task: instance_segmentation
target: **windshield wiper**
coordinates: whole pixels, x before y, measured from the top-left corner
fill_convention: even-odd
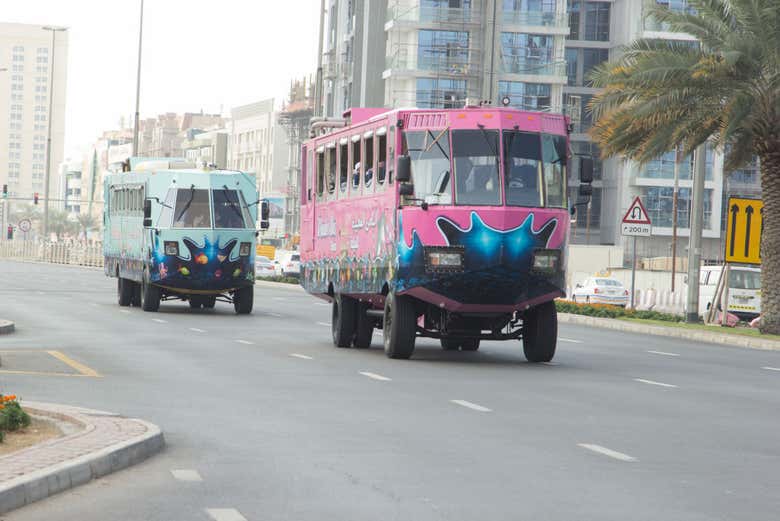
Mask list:
[[[190,193],[190,197],[188,201],[183,208],[179,215],[176,219],[175,221],[178,222],[190,207],[193,201],[195,193],[195,188],[194,184],[192,185],[191,186]]]
[[[425,148],[424,152],[430,151],[435,144],[448,161],[450,156],[447,154],[439,143],[439,139],[450,129],[446,127],[438,136],[434,136],[431,130],[426,131],[429,135],[435,139],[430,145]]]
[[[244,218],[240,211],[235,207],[239,204],[237,195],[236,200],[235,206],[230,200],[227,186],[223,185],[222,191],[225,197],[226,202],[227,202],[229,207],[233,210],[242,222],[244,222]]]
[[[483,124],[478,124],[478,128],[479,128],[484,139],[495,159],[496,165],[499,166],[499,158],[497,150],[488,138],[488,135]]]

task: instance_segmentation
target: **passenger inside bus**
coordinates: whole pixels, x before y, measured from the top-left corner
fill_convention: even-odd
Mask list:
[[[360,183],[360,171],[361,165],[358,161],[355,165],[353,170],[352,181],[353,188],[358,188]]]
[[[174,228],[211,228],[211,217],[208,190],[191,188],[193,189],[180,189],[178,194],[175,212],[175,220],[173,224]]]
[[[519,164],[513,163],[510,170],[507,182],[507,204],[517,206],[539,206],[540,202],[540,195],[538,187],[538,174],[536,166],[529,164]]]
[[[373,179],[373,168],[369,167],[366,171],[365,173],[365,177],[364,184],[366,188],[370,187]]]
[[[495,165],[480,165],[473,166],[464,183],[459,187],[458,196],[459,203],[463,204],[486,205],[495,205],[500,204],[500,195],[498,191],[498,186]]]
[[[377,165],[377,178],[379,183],[381,184],[384,182],[385,178],[385,162],[383,161],[379,161]]]

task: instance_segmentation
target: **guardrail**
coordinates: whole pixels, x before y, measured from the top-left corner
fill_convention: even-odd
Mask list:
[[[6,259],[74,265],[94,267],[103,267],[103,256],[102,245],[98,243],[87,244],[81,243],[47,242],[12,240],[0,242],[0,259]]]

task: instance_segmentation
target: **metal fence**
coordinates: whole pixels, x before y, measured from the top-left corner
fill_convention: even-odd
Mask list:
[[[103,267],[103,252],[101,243],[57,242],[46,242],[15,240],[0,242],[0,259],[5,259],[75,265],[82,266]]]

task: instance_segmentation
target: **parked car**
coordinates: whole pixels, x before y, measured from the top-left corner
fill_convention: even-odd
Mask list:
[[[572,296],[574,303],[603,304],[608,304],[626,307],[629,300],[629,291],[623,286],[622,282],[614,278],[600,277],[590,277],[581,284],[577,284]]]
[[[742,320],[750,321],[758,317],[761,313],[761,269],[756,267],[731,266],[729,272],[729,295],[728,312],[737,316]],[[705,266],[700,269],[699,314],[704,316],[712,305],[714,299],[718,281],[724,266]]]
[[[257,256],[255,262],[255,273],[256,277],[271,277],[276,275],[275,267],[273,263],[268,257],[262,256]]]
[[[300,254],[297,252],[291,252],[284,255],[280,261],[282,273],[281,272],[282,276],[289,276],[296,277],[300,276]]]

